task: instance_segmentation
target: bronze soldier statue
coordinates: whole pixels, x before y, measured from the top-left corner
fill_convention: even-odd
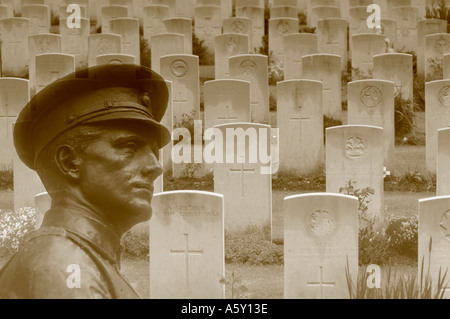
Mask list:
[[[54,82],[33,97],[20,114],[14,128],[14,143],[20,159],[29,167],[38,173],[52,199],[51,209],[46,213],[41,228],[30,234],[21,247],[0,272],[0,298],[40,299],[107,298],[139,298],[138,294],[120,273],[121,236],[136,224],[150,219],[152,212],[153,181],[163,172],[158,160],[158,151],[170,141],[170,133],[160,122],[166,110],[168,99],[168,89],[164,80],[150,69],[135,65],[110,65],[86,69]],[[78,271],[78,284],[74,285],[70,277]]]

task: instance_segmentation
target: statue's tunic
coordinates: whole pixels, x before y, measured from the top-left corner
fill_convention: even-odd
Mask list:
[[[104,223],[84,214],[64,210],[50,211],[45,215],[42,227],[29,235],[22,245],[20,249],[0,271],[0,299],[10,298],[29,299],[90,299],[99,298],[114,299],[118,298],[129,299],[140,298],[138,294],[120,273],[120,255],[123,249],[120,243],[120,239],[113,230]]]

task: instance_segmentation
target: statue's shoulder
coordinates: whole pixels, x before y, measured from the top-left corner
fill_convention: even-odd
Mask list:
[[[0,271],[0,297],[7,298],[73,298],[80,297],[85,298],[108,297],[108,289],[101,271],[92,256],[81,241],[77,242],[63,227],[43,227],[29,234],[22,244],[20,249]],[[77,276],[82,277],[81,288],[72,287],[77,284]],[[98,293],[98,296],[92,296],[92,292]]]

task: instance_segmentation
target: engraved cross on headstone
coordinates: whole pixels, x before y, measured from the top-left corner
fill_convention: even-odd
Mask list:
[[[316,282],[307,282],[307,285],[310,287],[320,287],[321,299],[324,299],[324,287],[335,287],[336,283],[337,282],[327,282],[323,280],[323,266],[319,266],[320,276],[320,281]]]
[[[187,90],[189,90],[184,86],[186,85],[179,84],[177,85],[173,85],[174,89],[173,105],[173,109],[174,115],[181,118],[181,117],[183,113],[190,114],[191,110],[190,111],[188,104],[187,106],[188,100],[188,99],[186,95]],[[193,106],[190,108],[193,109]]]
[[[290,117],[290,121],[294,122],[299,124],[299,131],[300,137],[302,140],[303,136],[303,130],[305,122],[311,121],[311,116],[305,115],[303,110],[302,95],[300,89],[297,89],[295,94],[296,98],[296,108],[299,109],[300,115],[301,116],[292,116]]]
[[[179,250],[171,249],[170,251],[170,255],[173,256],[184,256],[184,262],[185,278],[186,288],[190,287],[189,286],[189,256],[202,256],[203,254],[203,250],[189,250],[189,234],[184,234],[185,242],[185,246],[183,250]]]
[[[245,174],[253,174],[255,173],[255,169],[246,169],[244,163],[242,163],[241,166],[241,168],[237,169],[230,168],[230,172],[231,174],[236,173],[241,175],[241,197],[244,198],[245,196],[245,183],[244,185],[245,178]]]
[[[216,119],[224,121],[222,120],[224,120],[228,122],[236,120],[238,120],[239,119],[235,116],[230,116],[230,105],[226,105],[226,115],[224,116],[219,117]]]

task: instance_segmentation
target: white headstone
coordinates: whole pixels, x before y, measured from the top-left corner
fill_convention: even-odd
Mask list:
[[[375,1],[369,0],[349,0],[349,8],[351,9],[352,7],[365,6],[366,8]]]
[[[373,77],[373,56],[379,54],[386,53],[386,49],[385,36],[378,34],[368,34],[357,34],[352,37],[352,80],[359,80],[371,78]]]
[[[417,52],[417,35],[418,9],[411,7],[394,7],[391,12],[393,19],[397,20],[397,30],[396,49],[405,52],[411,52],[409,51]]]
[[[8,6],[4,5],[0,5],[0,19],[2,19],[9,18],[8,13]]]
[[[368,187],[374,191],[374,194],[368,198],[368,205],[367,217],[379,218],[384,216],[384,182],[383,177],[384,147],[383,129],[379,127],[359,125],[350,125],[328,128],[326,132],[326,192],[339,193],[341,188],[348,186],[350,182],[355,186],[355,189],[364,189]]]
[[[238,34],[243,34],[248,36],[249,38],[249,45],[250,51],[254,52],[253,51],[255,47],[253,43],[253,20],[246,18],[241,17],[239,18],[233,17],[235,18],[231,18],[225,19],[223,21],[223,34],[227,34],[231,33]]]
[[[412,0],[384,0],[384,7],[385,7],[389,18],[394,18],[393,13],[393,9],[397,7],[411,7],[412,3]]]
[[[322,19],[333,18],[340,18],[340,8],[337,6],[320,6],[312,8],[311,13],[311,19],[310,26],[315,27],[317,27],[318,21]]]
[[[215,79],[224,79],[229,78],[229,64],[228,59],[232,56],[249,53],[249,41],[247,35],[239,34],[223,34],[215,37]]]
[[[148,42],[151,46],[151,37],[159,34],[164,32],[164,25],[162,20],[169,18],[170,14],[169,15],[170,10],[169,6],[165,5],[152,5],[144,7],[143,29],[144,37]]]
[[[175,122],[182,120],[184,114],[191,116],[195,119],[200,119],[200,93],[199,70],[199,60],[198,56],[178,54],[179,55],[170,55],[164,56],[160,59],[161,67],[161,76],[172,83],[172,97],[173,111],[172,115]]]
[[[265,31],[264,28],[264,8],[256,6],[245,6],[241,7],[236,7],[236,17],[244,17],[252,19],[253,23],[252,48],[253,50],[258,49],[263,45],[262,39],[264,36]]]
[[[349,30],[350,40],[353,35],[363,33],[372,33],[372,30],[368,28],[367,21],[368,17],[371,13],[367,13],[367,6],[358,6],[354,7],[350,7],[349,10],[349,17],[350,15],[349,24],[350,27]]]
[[[128,7],[124,6],[114,5],[115,6],[108,5],[110,6],[105,6],[101,8],[101,27],[102,33],[110,33],[110,20],[118,18],[123,18],[128,17]]]
[[[188,18],[171,18],[162,20],[165,28],[165,33],[176,33],[184,35],[184,50],[185,50],[184,54],[192,54],[192,36],[193,38],[192,31],[192,20]]]
[[[135,0],[109,0],[110,5],[120,6],[124,6],[128,8],[129,16],[129,17],[133,17],[135,16],[135,12],[134,5]]]
[[[273,18],[298,18],[298,10],[297,6],[276,6],[271,8],[270,9],[270,17]]]
[[[338,55],[341,57],[341,61],[342,71],[346,71],[348,62],[347,57],[347,30],[348,24],[345,19],[335,18],[329,18],[327,19],[319,20],[318,23],[317,33],[318,41],[318,48],[319,52],[330,54]]]
[[[90,12],[92,11],[91,9],[93,1],[94,0],[65,0],[63,4],[63,5],[67,6],[71,4],[76,4],[80,6],[80,7],[83,6],[86,8],[86,16],[83,16],[83,18],[92,19],[96,13],[94,12]],[[61,20],[61,15],[60,18]]]
[[[151,53],[151,67],[155,72],[160,73],[161,72],[160,63],[160,59],[162,56],[178,54],[184,54],[184,36],[181,34],[174,34],[171,33],[167,34],[162,34],[156,35],[151,37],[152,48]]]
[[[22,7],[22,17],[30,19],[29,24],[30,31],[29,33],[30,35],[44,33],[49,33],[51,24],[50,17],[50,8],[46,5],[29,5]]]
[[[219,299],[225,297],[225,286],[222,281],[225,274],[224,238],[224,196],[220,194],[192,191],[176,191],[156,194],[152,201],[153,215],[150,221],[150,299]]]
[[[192,1],[180,0],[176,0],[176,16],[179,17],[183,17],[187,18],[194,19],[194,6],[192,5]]]
[[[61,36],[56,34],[51,34],[41,34],[29,36],[28,40],[29,56],[29,82],[31,95],[34,95],[35,91],[36,79],[35,73],[36,69],[35,57],[39,54],[54,53],[61,53]]]
[[[280,171],[298,176],[314,174],[319,172],[323,169],[324,161],[324,145],[322,99],[322,83],[318,81],[308,80],[290,80],[277,83],[277,123],[279,128],[280,148],[279,146],[280,158]]]
[[[394,174],[395,129],[394,88],[394,83],[390,81],[380,80],[361,80],[348,83],[348,88],[347,92],[348,98],[348,124],[353,125],[366,125],[382,127],[384,136],[384,164],[388,171]]]
[[[269,50],[272,54],[272,58],[274,62],[278,62],[282,63],[284,59],[283,37],[289,34],[298,33],[299,29],[299,23],[298,19],[292,18],[275,18],[269,20]]]
[[[96,61],[96,65],[109,64],[134,64],[135,58],[135,57],[131,55],[121,54],[104,54],[106,55],[101,55],[97,56]]]
[[[205,129],[212,128],[218,125],[237,122],[249,122],[251,117],[250,110],[250,82],[241,80],[224,79],[205,82],[204,87],[204,107]]]
[[[199,7],[195,7],[195,33],[199,40],[204,40],[203,44],[207,51],[207,54],[214,55],[214,38],[222,33],[222,32],[221,6],[201,6]]]
[[[221,163],[214,163],[214,191],[224,195],[225,200],[225,230],[231,232],[239,232],[244,231],[249,227],[256,227],[263,231],[267,239],[271,241],[272,211],[272,177],[270,173],[270,157],[267,162],[265,157],[270,156],[270,140],[271,130],[270,126],[252,123],[231,123],[217,126],[222,135],[222,140],[216,136],[215,143],[216,151],[222,151]],[[218,141],[224,146],[220,148]]]
[[[444,54],[443,63],[443,79],[450,79],[450,53],[446,53],[448,54]]]
[[[23,109],[28,102],[28,98],[29,94],[28,89],[28,80],[15,78],[0,78],[0,149],[2,150],[0,153],[0,166],[7,169],[13,167],[14,149],[12,130],[12,126],[21,110]]]
[[[264,7],[264,0],[236,0],[235,3],[236,8],[250,6],[260,7]]]
[[[50,53],[48,54],[41,54],[36,56],[36,93],[40,92],[44,88],[51,83],[58,79],[75,71],[75,56],[67,54]]]
[[[88,67],[88,37],[90,34],[90,23],[88,19],[81,18],[80,22],[81,24],[81,28],[74,28],[70,29],[65,21],[60,21],[60,33],[62,37],[61,42],[62,53],[74,55],[75,57],[75,61],[76,69],[83,69]]]
[[[444,284],[444,299],[450,298],[450,290],[448,287],[448,272],[450,265],[450,258],[449,254],[450,248],[450,196],[442,196],[423,199],[419,200],[418,237],[418,278],[423,278],[424,283],[425,277],[429,274],[432,285],[432,295],[436,294],[437,290],[437,283],[440,275],[441,279],[444,274],[447,273]],[[421,274],[422,262],[424,266],[423,274]]]
[[[28,74],[28,62],[29,56],[28,49],[29,19],[25,18],[8,18],[0,20],[1,47],[2,77],[26,77]]]
[[[315,54],[302,57],[302,63],[303,79],[309,79],[323,82],[323,112],[327,117],[339,120],[342,119],[342,101],[341,84],[342,86],[341,77],[341,60],[340,56],[328,54]]]
[[[417,53],[417,72],[419,76],[424,76],[425,66],[425,36],[430,34],[441,33],[447,33],[447,22],[443,20],[439,19],[426,19],[418,22],[417,30],[418,34]]]
[[[450,160],[450,128],[437,129],[438,144],[437,159],[436,189],[436,195],[439,196],[450,195],[450,166],[449,168]]]
[[[389,53],[385,54],[375,55],[373,58],[373,79],[380,79],[394,82],[395,88],[395,96],[401,94],[401,98],[405,100],[410,100],[412,108],[413,102],[413,56],[409,54],[397,53]]]
[[[96,60],[98,55],[113,54],[121,54],[121,36],[116,34],[107,34],[103,33],[101,34],[93,34],[88,37],[88,61],[89,67],[96,65]]]
[[[433,34],[425,36],[425,80],[426,82],[443,79],[443,72],[444,62],[443,60],[444,54],[450,53],[450,34],[444,33],[440,33],[438,34]]]
[[[431,173],[436,173],[437,143],[437,131],[438,129],[450,127],[450,80],[439,80],[426,83],[425,86],[425,99],[426,107],[425,111],[426,129],[426,164],[427,170]]]
[[[294,34],[289,34],[284,36],[283,40],[284,62],[284,80],[297,79],[302,79],[302,57],[304,56],[318,53],[318,39],[317,35],[313,34],[305,33],[298,33]]]
[[[15,15],[15,11],[14,0],[1,0],[0,4],[6,6],[7,8],[7,18],[13,18]]]
[[[177,15],[177,1],[175,0],[151,0],[147,3],[150,5],[164,5],[169,7],[169,16],[167,17],[176,17]]]
[[[381,19],[381,33],[377,32],[373,32],[375,33],[382,34],[386,37],[386,43],[387,49],[388,51],[394,53],[395,51],[395,46],[397,42],[397,20],[389,19]],[[373,29],[376,30],[378,29]]]
[[[268,80],[268,60],[267,56],[261,55],[240,55],[238,56],[230,57],[229,59],[230,79],[236,79],[250,82],[250,107],[251,117],[249,121],[264,124],[268,124],[270,120],[269,89]]]
[[[292,196],[284,198],[284,298],[289,299],[350,299],[345,273],[348,271],[354,284],[357,280],[358,274],[358,201],[356,197],[339,194],[318,193]]]
[[[111,32],[122,36],[122,53],[136,56],[135,57],[135,64],[140,64],[140,42],[139,23],[139,19],[131,18],[118,18],[110,20],[110,28]]]

